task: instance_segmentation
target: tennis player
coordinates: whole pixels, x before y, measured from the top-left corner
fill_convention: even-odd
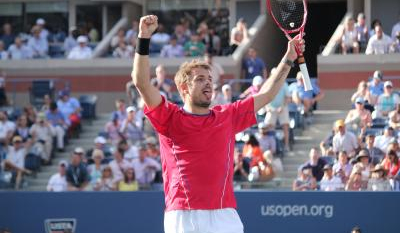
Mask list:
[[[145,103],[144,112],[159,134],[166,208],[164,218],[164,227],[165,233],[243,233],[243,225],[235,209],[236,205],[233,188],[233,179],[235,134],[257,123],[255,116],[257,111],[271,101],[280,89],[297,57],[294,47],[296,43],[303,49],[304,41],[296,39],[289,41],[287,51],[277,68],[277,72],[270,77],[262,87],[259,93],[246,99],[230,104],[209,108],[211,103],[213,78],[209,67],[206,63],[196,60],[182,64],[175,77],[176,86],[184,103],[182,108],[166,100],[150,82],[149,49],[150,37],[157,28],[158,18],[153,15],[141,17],[140,21],[137,45],[132,74],[133,81]]]

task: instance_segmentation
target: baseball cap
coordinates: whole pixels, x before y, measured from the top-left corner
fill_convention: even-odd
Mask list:
[[[393,85],[391,81],[385,81],[384,86],[385,87],[389,87],[387,86],[393,87]]]
[[[327,170],[332,169],[332,165],[329,164],[325,164],[323,168],[323,170]]]
[[[222,87],[222,91],[224,91],[231,90],[231,86],[228,84],[224,84]]]
[[[22,142],[23,141],[22,138],[23,137],[21,137],[17,135],[18,136],[14,136],[12,141],[13,143],[18,142]]]
[[[364,104],[365,102],[364,98],[362,97],[357,97],[355,101],[356,103],[360,103]]]
[[[261,85],[263,82],[263,78],[260,76],[256,76],[253,78],[252,85],[256,86],[257,85]]]
[[[95,138],[94,143],[95,143],[98,144],[96,143],[105,144],[106,143],[106,139],[104,138],[105,137],[99,136]]]
[[[87,37],[82,35],[78,37],[77,40],[78,43],[87,43],[88,41]]]
[[[373,79],[374,78],[381,80],[383,79],[383,75],[381,71],[380,70],[376,70],[373,75]]]
[[[39,25],[44,25],[45,24],[45,20],[43,18],[39,18],[36,20],[36,24]]]
[[[81,147],[76,147],[73,152],[75,154],[84,154],[85,152],[83,148]]]
[[[130,106],[126,108],[126,112],[128,113],[134,111],[136,112],[136,108],[134,106]]]
[[[66,166],[68,166],[68,162],[66,160],[62,160],[57,164],[60,166],[68,167]]]
[[[340,127],[344,127],[345,125],[344,120],[342,119],[340,119],[335,122],[335,126],[336,128]]]

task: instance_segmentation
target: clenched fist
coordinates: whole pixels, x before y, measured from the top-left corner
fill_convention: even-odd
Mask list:
[[[158,25],[158,17],[154,15],[147,15],[140,18],[139,28],[139,32],[138,34],[139,38],[150,38],[154,31],[157,29]]]

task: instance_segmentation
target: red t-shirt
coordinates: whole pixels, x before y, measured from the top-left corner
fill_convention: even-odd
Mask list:
[[[160,150],[163,172],[166,211],[202,209],[206,210],[226,208],[236,208],[236,202],[233,191],[233,179],[235,134],[242,131],[256,123],[253,97],[227,105],[213,107],[208,115],[197,115],[188,113],[180,107],[167,101],[162,96],[162,103],[154,109],[144,108],[144,112],[154,127],[159,132]]]

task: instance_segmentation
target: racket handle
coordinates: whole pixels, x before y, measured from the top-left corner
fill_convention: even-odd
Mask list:
[[[302,74],[304,86],[305,87],[305,91],[308,91],[313,90],[313,89],[309,75],[308,70],[306,65],[305,60],[303,56],[299,56],[301,57],[298,57],[298,62],[300,70]]]

